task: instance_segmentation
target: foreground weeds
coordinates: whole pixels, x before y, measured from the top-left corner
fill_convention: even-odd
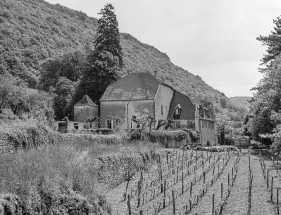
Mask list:
[[[29,122],[18,124],[1,129],[0,134],[2,140],[6,141],[10,148],[11,153],[0,154],[0,213],[21,214],[111,214],[111,207],[105,202],[104,194],[107,190],[123,182],[133,175],[140,169],[144,169],[148,163],[152,161],[155,153],[156,145],[147,144],[142,142],[134,142],[130,143],[121,135],[100,135],[78,134],[66,134],[62,135],[52,131],[42,125]]]

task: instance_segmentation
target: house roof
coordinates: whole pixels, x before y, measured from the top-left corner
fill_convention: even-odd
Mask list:
[[[169,111],[168,115],[168,119],[174,118],[175,109],[179,104],[182,109],[182,111],[179,119],[177,120],[195,120],[195,105],[194,105],[189,97],[175,90],[174,93],[173,98],[171,102]]]
[[[88,95],[84,95],[82,99],[77,103],[76,102],[75,106],[87,106],[85,105],[92,106],[97,106],[89,97]]]
[[[157,92],[160,83],[161,84],[171,87],[170,86],[162,82],[155,77],[149,73],[130,73],[130,74],[120,79],[107,87],[107,88],[100,100],[100,101],[115,100],[135,100],[154,99],[155,96]]]

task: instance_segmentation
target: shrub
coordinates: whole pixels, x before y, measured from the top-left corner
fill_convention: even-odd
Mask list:
[[[53,144],[68,144],[73,142],[77,143],[82,147],[89,147],[93,145],[98,145],[102,144],[107,145],[116,145],[125,143],[129,140],[126,132],[121,132],[113,134],[107,135],[95,134],[97,135],[89,134],[91,133],[63,134],[59,133],[52,130],[47,126],[35,120],[30,120],[28,121],[15,121],[11,123],[1,124],[0,127],[0,143],[4,144],[4,148],[0,146],[0,152],[12,152],[16,150],[23,149],[28,149],[42,145]]]
[[[174,142],[179,143],[183,141],[185,142],[187,138],[187,134],[185,131],[179,130],[153,130],[149,131],[146,131],[144,134],[145,138],[154,143],[157,142],[158,142],[165,145],[165,147],[170,147],[174,144],[171,142]]]
[[[127,148],[127,146],[121,149],[118,153],[104,155],[98,157],[99,162],[98,163],[98,179],[100,183],[105,183],[107,187],[112,188],[129,179],[138,171],[145,168],[155,157],[155,146],[151,146],[148,142],[148,144],[139,143],[134,143],[134,147]]]

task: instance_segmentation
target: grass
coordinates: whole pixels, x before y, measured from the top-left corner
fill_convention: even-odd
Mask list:
[[[6,140],[14,153],[8,153],[0,155],[0,209],[1,207],[1,198],[10,193],[19,197],[23,202],[25,212],[32,213],[40,212],[47,213],[47,210],[54,212],[59,209],[62,213],[70,213],[69,208],[80,211],[95,211],[96,214],[106,214],[105,211],[110,214],[110,207],[106,202],[103,196],[108,189],[117,185],[125,181],[129,173],[132,175],[141,168],[145,168],[146,164],[151,161],[153,157],[153,153],[158,146],[144,143],[145,142],[127,142],[124,134],[110,135],[66,134],[62,135],[52,131],[40,124],[31,122],[22,122],[11,124],[2,129],[0,133],[2,140]],[[17,199],[9,197],[5,196],[9,199]]]

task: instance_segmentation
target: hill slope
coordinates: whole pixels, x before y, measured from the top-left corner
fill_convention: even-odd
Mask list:
[[[237,105],[238,106],[246,108],[248,110],[250,109],[250,105],[249,100],[251,100],[252,97],[245,97],[241,96],[238,96],[234,97],[230,97],[230,99],[232,102],[233,103]]]
[[[87,51],[92,49],[97,25],[97,19],[89,17],[84,13],[72,10],[60,5],[56,5],[50,4],[42,0],[0,0],[0,73],[6,71],[14,75],[19,76],[28,82],[30,87],[35,87],[39,74],[40,65],[45,59],[53,57],[77,50]],[[142,43],[132,36],[124,33],[122,36],[122,44],[124,55],[125,68],[120,73],[126,75],[127,71],[134,72],[138,71],[143,72],[147,71],[152,72],[157,69],[160,78],[180,91],[190,96],[194,101],[198,102],[202,99],[211,100],[214,104],[217,111],[227,107],[230,101],[224,94],[214,89],[208,85],[200,78],[181,68],[174,65],[166,54],[161,52],[152,46],[147,45]]]

